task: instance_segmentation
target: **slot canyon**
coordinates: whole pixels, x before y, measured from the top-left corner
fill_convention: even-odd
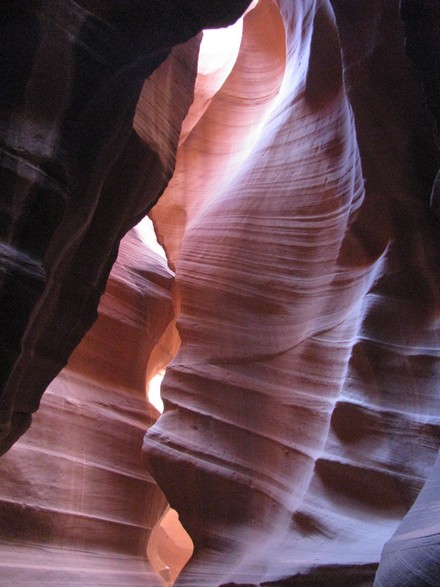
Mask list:
[[[0,587],[295,587],[440,587],[440,282],[440,3],[430,0],[2,0],[0,10]]]

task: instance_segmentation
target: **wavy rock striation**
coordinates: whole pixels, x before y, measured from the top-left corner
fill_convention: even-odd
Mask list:
[[[0,210],[1,297],[0,308],[1,447],[4,453],[27,427],[45,389],[53,379],[32,428],[0,462],[0,575],[5,584],[160,585],[145,557],[147,539],[167,506],[156,479],[194,541],[195,553],[175,583],[181,587],[308,585],[401,587],[435,584],[438,566],[437,465],[433,468],[440,442],[439,393],[440,230],[429,199],[439,160],[416,75],[406,55],[398,1],[250,0],[83,0],[9,2],[1,9],[0,174],[3,197]],[[140,226],[121,239],[161,196],[150,215],[175,275],[141,238]],[[163,383],[164,415],[145,404],[145,381],[165,367],[174,354]],[[201,28],[231,24],[248,6],[252,9],[233,28],[217,33],[228,48],[215,58],[206,33],[197,65]],[[169,585],[178,567],[166,568],[161,552],[172,557],[157,525],[150,546]],[[433,1],[401,2],[408,39],[417,20],[413,7],[436,11]],[[419,42],[418,65],[435,69],[435,50],[427,56]],[[118,249],[96,323],[72,353],[92,322]],[[143,442],[148,474],[139,462],[143,431],[150,426]],[[435,34],[426,39],[430,48],[437,47]]]
[[[145,554],[148,538],[166,503],[162,493],[143,466],[140,451],[144,431],[157,417],[153,410],[147,408],[145,400],[145,363],[152,349],[157,345],[173,315],[172,290],[174,278],[162,259],[148,250],[135,232],[131,231],[122,241],[118,259],[112,271],[99,311],[99,319],[70,359],[69,364],[48,388],[30,431],[1,459],[0,466],[0,584],[14,586],[25,585],[113,585],[162,586],[161,581],[148,564]]]
[[[26,428],[46,387],[63,366],[96,317],[96,309],[122,236],[143,217],[163,190],[172,174],[180,126],[191,100],[197,53],[194,41],[189,55],[167,63],[160,85],[171,79],[177,81],[159,99],[153,82],[147,82],[140,104],[139,122],[146,133],[133,131],[133,118],[144,81],[165,59],[173,46],[191,38],[207,25],[223,25],[239,17],[250,1],[174,2],[84,2],[44,0],[40,2],[7,3],[1,12],[2,63],[1,122],[1,182],[3,193],[0,221],[2,295],[1,299],[0,424],[3,453]],[[139,175],[132,170],[141,168],[146,170]]]
[[[328,2],[261,2],[245,20],[242,46],[235,67],[178,153],[175,177],[152,214],[158,233],[176,267],[176,282],[181,310],[177,325],[183,343],[163,382],[165,413],[147,433],[144,447],[148,465],[194,540],[196,553],[176,584],[180,585],[372,585],[382,547],[414,500],[431,470],[439,444],[438,385],[439,231],[429,209],[429,194],[437,160],[413,71],[405,57],[397,3],[333,3],[336,19]],[[252,71],[252,52],[246,41],[247,27],[263,13],[264,32],[255,27],[249,36],[279,31],[281,17],[288,51],[273,47],[265,54],[277,64],[256,88],[244,81]],[[229,128],[247,121],[238,114],[252,93],[271,98],[255,107],[266,108],[254,135],[222,149],[222,135],[234,137]],[[213,121],[226,123],[215,133],[209,132]],[[229,97],[230,85],[234,83],[238,106]],[[214,153],[222,163],[215,180]]]

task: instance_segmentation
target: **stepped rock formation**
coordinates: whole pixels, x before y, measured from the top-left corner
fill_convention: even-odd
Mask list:
[[[162,260],[147,250],[133,230],[124,239],[100,308],[100,318],[69,361],[69,367],[49,386],[31,430],[1,460],[0,508],[1,530],[0,555],[0,585],[135,585],[162,586],[161,581],[146,561],[145,546],[152,529],[166,505],[165,498],[143,465],[139,449],[145,429],[157,416],[152,409],[147,410],[145,403],[145,362],[173,316],[172,297],[172,276]]]
[[[194,555],[174,583],[181,587],[318,585],[391,587],[437,585],[440,574],[438,499],[439,397],[440,231],[435,177],[439,166],[434,129],[425,107],[423,89],[433,118],[438,120],[432,72],[438,75],[437,8],[433,0],[402,0],[374,0],[263,0],[71,1],[41,0],[6,4],[1,10],[1,190],[1,378],[0,430],[4,455],[0,462],[0,585],[171,585],[179,564],[163,531],[157,529],[169,501],[194,542]],[[161,417],[145,400],[146,382],[169,364],[161,389],[165,409]],[[150,248],[136,223],[150,210],[155,232],[167,255],[168,264]],[[227,30],[215,33],[222,46],[217,56],[203,27],[230,25],[248,9],[246,16]],[[49,385],[31,429],[17,442]],[[96,324],[89,330],[110,272]],[[155,566],[164,551],[172,558]]]

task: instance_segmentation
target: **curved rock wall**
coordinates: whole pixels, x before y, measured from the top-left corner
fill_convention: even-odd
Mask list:
[[[160,130],[161,142],[140,140],[132,128],[135,111],[144,81],[164,60],[172,47],[193,37],[205,26],[220,26],[234,21],[247,7],[251,0],[199,2],[193,0],[111,3],[89,0],[83,6],[73,1],[33,0],[19,4],[9,2],[2,9],[0,22],[2,43],[1,142],[2,155],[1,264],[2,269],[0,386],[2,390],[0,413],[1,438],[4,452],[26,428],[42,394],[96,318],[96,309],[121,238],[147,211],[163,190],[172,174],[180,126],[191,100],[197,50],[167,76],[177,82],[165,91],[163,102],[174,103],[171,120],[169,106],[165,106],[163,120],[155,104],[145,100],[147,125]],[[148,175],[133,173],[132,166],[150,169]],[[131,195],[125,200],[121,196],[121,190]]]
[[[164,497],[140,462],[141,437],[159,414],[145,405],[145,374],[154,375],[177,350],[163,383],[165,413],[148,431],[143,444],[146,463],[195,541],[195,554],[175,584],[184,587],[242,585],[372,586],[384,543],[388,540],[377,577],[377,585],[420,585],[419,561],[436,560],[436,526],[426,528],[435,504],[435,480],[430,480],[400,529],[400,522],[430,474],[440,444],[438,382],[440,281],[439,272],[440,229],[428,202],[439,161],[416,74],[407,58],[397,1],[262,0],[222,39],[229,47],[220,60],[201,62],[195,79],[199,37],[168,52],[207,25],[232,23],[250,2],[185,0],[163,2],[43,0],[6,4],[0,16],[7,59],[2,59],[2,193],[2,371],[5,383],[0,416],[5,451],[23,431],[43,392],[89,327],[123,235],[166,190],[150,214],[176,277],[142,242],[136,228],[123,241],[100,307],[100,318],[70,358],[68,366],[51,384],[31,429],[0,462],[0,576],[8,584],[155,585],[160,583],[144,558],[147,537],[166,507]],[[415,547],[402,576],[401,544],[414,537]],[[163,62],[144,85],[144,77]]]
[[[333,3],[336,21],[327,2],[263,2],[245,19],[242,49],[235,68],[248,64],[245,26],[265,11],[274,11],[271,21],[264,15],[265,34],[279,26],[281,16],[287,40],[287,62],[274,60],[273,77],[262,76],[258,93],[273,96],[236,170],[230,150],[221,150],[225,179],[214,184],[209,159],[232,123],[227,92],[237,70],[233,70],[178,154],[176,174],[152,215],[160,237],[176,265],[176,282],[181,310],[177,325],[183,343],[164,380],[165,415],[147,433],[144,446],[149,466],[195,541],[196,553],[176,584],[183,586],[233,584],[372,585],[382,547],[418,494],[434,462],[439,443],[438,392],[439,231],[429,207],[429,194],[438,161],[416,76],[405,56],[397,3]],[[204,131],[211,120],[225,121],[225,127],[213,134]],[[240,72],[241,92],[252,101],[245,73]],[[237,115],[237,126],[247,120]],[[273,95],[274,81],[280,93]]]
[[[99,319],[70,359],[69,364],[48,388],[31,429],[0,461],[0,584],[5,586],[34,585],[115,585],[162,586],[160,579],[148,565],[145,553],[150,532],[166,505],[165,498],[143,465],[140,450],[145,429],[156,419],[157,413],[145,404],[145,366],[152,349],[157,345],[174,313],[172,299],[173,276],[163,260],[148,250],[135,231],[131,231],[122,242],[118,259],[112,271],[99,311]]]

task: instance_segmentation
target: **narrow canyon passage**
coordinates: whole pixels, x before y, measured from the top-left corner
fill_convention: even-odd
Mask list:
[[[416,35],[437,18],[431,2],[308,0],[118,2],[38,0],[0,9],[4,56],[0,52],[1,155],[1,374],[5,381],[0,412],[4,456],[0,459],[0,585],[46,584],[166,587],[264,586],[415,587],[432,584],[438,570],[437,455],[440,442],[439,392],[440,229],[431,192],[440,160],[424,92],[431,90],[405,52],[405,35],[413,41],[409,51],[426,78],[427,67]],[[152,403],[150,381],[164,373],[161,404]],[[21,73],[14,82],[11,72],[19,63]],[[437,39],[430,32],[431,56]]]

